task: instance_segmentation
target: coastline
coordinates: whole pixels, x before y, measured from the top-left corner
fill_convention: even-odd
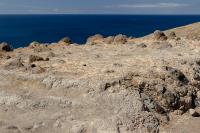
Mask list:
[[[153,32],[157,29],[161,30],[165,30],[173,28],[179,26],[181,26],[200,21],[200,17],[196,16],[171,16],[152,15],[154,16],[132,15],[129,16],[125,15],[92,15],[83,15],[79,16],[75,15],[63,15],[65,16],[59,15],[47,15],[43,16],[37,15],[8,16],[0,16],[0,20],[1,22],[0,27],[1,31],[0,42],[4,41],[9,43],[15,48],[27,46],[33,41],[37,41],[41,43],[50,43],[59,41],[63,37],[67,36],[71,38],[74,43],[82,44],[85,43],[88,37],[96,34],[100,34],[104,36],[104,37],[109,36],[115,36],[119,34],[123,34],[129,36],[137,37],[141,37],[149,34]]]

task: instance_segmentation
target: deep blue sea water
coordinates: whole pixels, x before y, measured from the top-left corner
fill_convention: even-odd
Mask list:
[[[158,15],[0,15],[0,42],[4,41],[8,42],[14,46],[12,47],[20,47],[28,45],[30,42],[35,41],[46,43],[47,42],[56,42],[63,37],[67,36],[71,38],[74,42],[79,43],[84,43],[87,37],[93,35],[97,33],[101,34],[105,36],[120,34],[124,34],[129,36],[138,37],[151,33],[157,29],[164,30],[200,21],[200,16],[194,15],[187,16],[187,15],[182,16],[174,15],[162,15],[164,16]]]

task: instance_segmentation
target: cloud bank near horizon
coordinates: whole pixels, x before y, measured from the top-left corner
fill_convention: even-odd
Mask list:
[[[198,0],[190,0],[190,3],[186,0],[174,0],[171,2],[172,0],[162,0],[162,2],[159,0],[111,0],[103,1],[105,0],[100,1],[94,0],[81,0],[44,0],[46,1],[40,0],[1,0],[0,5],[0,14],[200,14],[200,7],[199,9],[200,1]]]
[[[104,7],[111,8],[173,8],[186,7],[190,6],[190,4],[182,3],[152,3],[148,4],[126,4],[114,5],[110,5]]]

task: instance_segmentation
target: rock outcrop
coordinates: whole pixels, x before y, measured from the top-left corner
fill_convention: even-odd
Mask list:
[[[0,44],[0,51],[6,51],[7,52],[12,51],[12,48],[8,43],[4,42]]]
[[[42,44],[38,42],[35,41],[33,42],[29,45],[30,50],[31,49],[33,49],[34,52],[44,52],[49,51],[52,49],[48,47],[50,46],[47,44]]]
[[[97,44],[102,42],[104,37],[101,35],[99,34],[97,34],[93,36],[90,36],[87,40],[86,44],[93,45]]]
[[[111,36],[104,38],[103,42],[106,44],[112,44],[114,41],[115,37]]]
[[[69,37],[65,37],[61,39],[58,43],[59,44],[64,45],[68,45],[72,44],[72,42],[70,38]]]
[[[36,61],[44,61],[44,58],[39,56],[33,55],[29,55],[29,63],[32,63]]]
[[[121,44],[119,45],[123,44],[126,44],[128,40],[128,37],[125,35],[120,34],[115,36],[109,36],[104,38],[102,35],[98,34],[93,36],[92,36],[88,38],[86,44],[94,45],[97,44],[112,44],[116,45]]]
[[[125,44],[127,41],[127,36],[125,35],[120,34],[116,36],[115,36],[114,40],[114,44]]]
[[[168,39],[168,38],[165,34],[164,32],[157,30],[153,33],[153,39],[160,41],[164,41]]]
[[[9,70],[10,69],[16,69],[24,67],[24,63],[23,65],[21,58],[14,58],[16,59],[11,59],[7,61],[4,67],[6,67],[4,68]]]
[[[176,39],[176,37],[177,37],[175,32],[170,32],[168,38],[171,39]]]

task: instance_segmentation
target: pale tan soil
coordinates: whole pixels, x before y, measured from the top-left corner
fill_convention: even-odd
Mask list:
[[[191,40],[200,40],[200,33],[199,35],[200,31],[200,22],[192,24],[185,26],[176,28],[166,31],[166,33],[168,33],[172,31],[175,31],[177,35],[177,36],[184,37]]]
[[[191,98],[190,93],[195,93],[195,99],[191,100],[197,100],[196,94],[200,89],[198,79],[193,78],[195,74],[199,74],[200,44],[199,40],[185,38],[187,33],[182,33],[187,31],[194,32],[195,36],[199,35],[198,29],[199,23],[194,24],[194,30],[189,31],[193,26],[175,29],[177,36],[181,36],[181,40],[168,40],[163,42],[153,40],[150,38],[135,39],[129,40],[127,44],[120,45],[106,44],[86,45],[78,46],[73,44],[68,46],[55,44],[47,47],[53,50],[45,50],[41,52],[34,52],[34,49],[28,48],[23,48],[17,49],[12,52],[3,52],[2,58],[0,58],[0,133],[83,133],[130,133],[134,132],[139,133],[149,132],[182,133],[190,132],[197,133],[200,129],[199,125],[200,119],[189,115],[187,111],[190,108],[196,108],[186,99]],[[166,103],[168,99],[174,102],[174,99],[169,99],[159,92],[158,85],[165,85],[169,94],[180,94],[179,98],[181,98],[185,101],[183,106],[184,110],[183,115],[175,115],[174,111],[183,109],[179,105],[173,106]],[[33,63],[45,69],[45,72],[34,74],[32,68],[28,69],[28,58],[31,54],[46,58],[50,52],[54,52],[55,57],[49,57],[50,61],[37,61]],[[189,82],[186,83],[181,79],[174,79],[173,74],[162,68],[171,67],[182,72]],[[20,57],[24,67],[11,69],[6,66],[9,61]],[[158,103],[164,111],[164,113],[158,111],[154,103]],[[147,44],[146,48],[137,47],[142,43]],[[146,104],[143,95],[148,99],[153,100]],[[187,91],[186,95],[182,94],[182,90]],[[9,55],[11,59],[3,58]],[[167,77],[163,81],[163,75]]]
[[[160,132],[165,133],[199,133],[200,127],[199,128],[200,118],[198,117],[192,117],[187,115],[189,114],[184,114],[186,115],[179,116],[173,120],[170,121],[169,124],[168,124],[161,128]]]
[[[195,23],[188,25],[184,26],[171,29],[170,29],[166,31],[165,30],[166,35],[169,35],[170,32],[174,31],[178,37],[187,38],[185,39],[194,40],[200,40],[200,33],[199,35],[200,31],[200,27],[199,29],[200,25],[200,22],[196,23]],[[150,38],[152,37],[152,33],[151,35],[148,35],[144,38]]]

